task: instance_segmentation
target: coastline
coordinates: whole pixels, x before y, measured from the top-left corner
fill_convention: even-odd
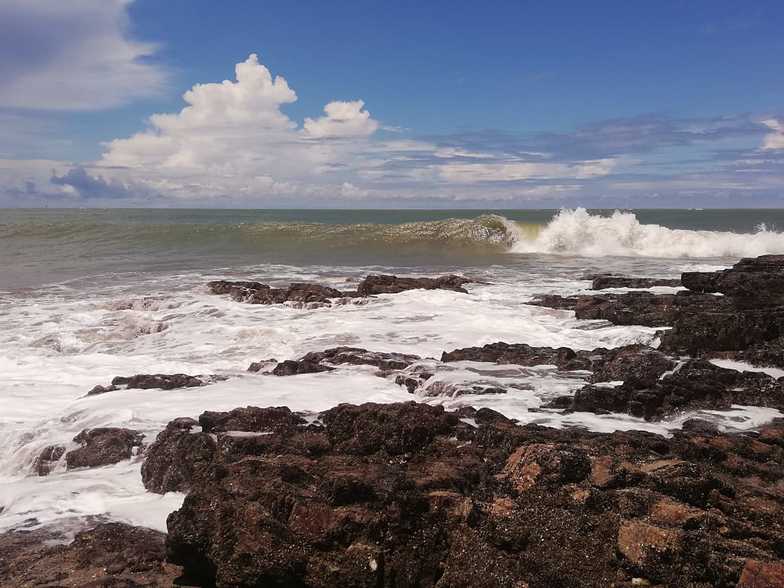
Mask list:
[[[171,564],[181,566],[185,585],[252,585],[265,582],[283,585],[553,585],[668,585],[773,586],[782,577],[784,421],[769,417],[743,431],[702,418],[685,419],[667,436],[635,431],[604,433],[519,423],[489,408],[448,410],[422,402],[339,406],[320,413],[299,415],[286,408],[248,408],[204,413],[197,419],[175,418],[150,445],[133,431],[109,428],[86,430],[73,449],[49,448],[38,457],[39,475],[62,460],[70,469],[142,460],[142,479],[149,492],[186,492],[185,504],[169,518],[165,549],[147,557],[140,585],[158,585],[144,573],[172,573]],[[670,293],[606,293],[607,277],[595,277],[596,294],[545,300],[546,305],[576,313],[576,320],[602,320],[621,325],[640,320],[661,331],[658,349],[643,345],[587,350],[502,343],[445,351],[438,364],[529,367],[550,363],[560,370],[591,374],[586,385],[567,396],[554,395],[542,413],[624,413],[652,424],[688,411],[709,413],[744,406],[776,412],[784,408],[784,382],[764,372],[782,366],[782,256],[767,256],[718,272],[686,272],[680,282],[689,289]],[[410,354],[344,347],[278,361],[262,358],[249,367],[257,377],[286,381],[339,369],[341,365],[363,366],[420,399],[437,383],[440,396],[501,395],[505,392],[434,377],[433,361]],[[212,288],[215,296],[228,296],[231,304],[292,304],[328,312],[378,296],[401,296],[424,287],[460,294],[464,284],[451,278],[406,281],[389,277],[360,282],[354,295],[319,286],[274,290],[261,283],[220,283]],[[180,378],[123,378],[90,393],[98,399],[141,391],[216,386],[210,374]],[[15,586],[47,573],[29,565],[31,554],[24,550],[0,569]],[[84,536],[67,548],[36,548],[34,558],[60,558],[84,548]],[[2,536],[14,546],[25,536],[17,531]],[[134,556],[126,554],[125,572],[134,577]],[[660,289],[660,283],[631,283]],[[629,284],[610,279],[610,288]]]

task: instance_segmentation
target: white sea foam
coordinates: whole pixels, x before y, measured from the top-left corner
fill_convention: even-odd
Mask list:
[[[784,377],[784,369],[772,367],[760,367],[754,366],[746,362],[722,359],[714,359],[709,361],[719,367],[740,371],[761,372],[769,375],[775,378],[780,378]]]
[[[579,373],[561,373],[552,366],[529,368],[462,362],[445,366],[435,359],[426,361],[437,370],[429,386],[480,382],[507,388],[506,394],[413,396],[389,379],[379,378],[366,366],[345,366],[333,372],[281,378],[245,372],[252,360],[295,358],[307,352],[339,345],[359,346],[378,351],[399,351],[437,359],[444,350],[502,341],[586,349],[655,342],[655,328],[612,326],[602,321],[577,321],[572,312],[524,305],[524,301],[541,292],[571,294],[586,286],[584,281],[545,269],[495,267],[474,272],[494,283],[469,286],[469,295],[446,291],[413,291],[376,297],[367,304],[315,309],[239,304],[226,297],[207,294],[203,283],[217,277],[253,278],[272,283],[311,280],[343,287],[358,276],[388,268],[297,268],[289,266],[262,266],[213,275],[111,276],[86,288],[78,283],[0,299],[0,397],[2,404],[0,419],[0,529],[99,515],[161,529],[165,527],[165,515],[179,505],[182,495],[151,496],[141,485],[139,459],[103,468],[66,471],[62,461],[48,477],[33,476],[33,461],[47,445],[58,444],[74,449],[73,437],[86,428],[102,426],[126,427],[142,431],[148,444],[171,418],[198,415],[205,410],[227,410],[240,406],[286,406],[312,415],[341,403],[420,401],[454,408],[467,405],[493,408],[523,423],[537,422],[551,426],[583,426],[594,430],[645,429],[665,434],[681,422],[649,423],[623,415],[562,414],[540,409],[552,397],[570,393],[585,382]],[[123,390],[87,397],[86,391],[119,375],[175,372],[228,375],[229,379],[203,387],[169,391]],[[776,415],[761,409],[739,409],[731,415],[709,415],[719,423],[729,419],[737,427],[753,427]],[[666,275],[674,270],[666,264],[655,269]],[[424,268],[421,273],[432,275],[444,269]]]
[[[543,253],[588,256],[638,256],[664,258],[688,257],[693,258],[744,257],[784,252],[784,233],[774,232],[760,226],[756,233],[740,233],[713,231],[672,229],[654,224],[641,224],[634,213],[616,211],[610,216],[591,214],[584,209],[562,210],[534,237],[528,238],[522,237],[510,248],[513,253]]]

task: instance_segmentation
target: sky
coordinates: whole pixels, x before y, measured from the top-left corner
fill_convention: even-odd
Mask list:
[[[285,2],[233,0],[0,0],[0,207],[96,207],[343,208],[782,207],[784,195],[784,2],[776,1],[547,2],[436,0],[302,0]]]

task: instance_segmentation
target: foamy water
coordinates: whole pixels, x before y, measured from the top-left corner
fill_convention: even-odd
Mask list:
[[[415,265],[394,264],[252,263],[215,263],[220,250],[190,263],[184,244],[171,253],[159,243],[154,266],[129,272],[111,263],[115,254],[78,270],[83,277],[0,294],[0,394],[3,409],[0,415],[0,529],[59,522],[63,525],[86,516],[103,516],[165,530],[165,516],[181,504],[181,494],[158,496],[145,492],[140,479],[141,458],[103,468],[65,471],[64,462],[43,479],[32,473],[34,458],[49,444],[77,445],[71,440],[83,429],[102,426],[126,427],[144,432],[146,444],[173,418],[244,406],[284,406],[314,415],[340,403],[417,401],[457,408],[462,406],[489,407],[521,422],[558,427],[577,426],[599,431],[638,429],[667,434],[696,414],[730,430],[752,429],[778,415],[776,411],[751,407],[683,414],[660,423],[648,423],[626,415],[562,414],[540,408],[553,397],[571,393],[585,383],[586,373],[558,371],[554,366],[498,366],[473,362],[439,363],[442,351],[500,341],[588,349],[638,343],[656,344],[654,328],[620,327],[600,321],[577,321],[571,312],[524,305],[536,293],[579,293],[589,285],[584,273],[609,271],[671,277],[686,269],[717,268],[735,261],[705,250],[705,259],[683,260],[686,244],[725,239],[696,232],[641,226],[622,214],[602,220],[576,211],[562,214],[534,234],[517,228],[508,220],[461,224],[462,232],[509,244],[494,257]],[[260,306],[242,304],[206,293],[205,282],[217,278],[250,278],[274,284],[311,280],[347,289],[370,272],[431,275],[455,271],[488,282],[470,285],[468,295],[446,291],[415,291],[377,297],[365,303],[306,310],[284,305]],[[339,344],[416,354],[424,358],[412,371],[425,367],[436,374],[414,396],[366,366],[344,366],[332,372],[280,378],[245,372],[251,362],[270,358],[289,359]],[[225,375],[228,379],[205,387],[170,391],[124,390],[88,397],[86,391],[119,375],[176,372]],[[474,385],[505,387],[506,394],[455,394],[453,390]],[[746,235],[746,241],[765,238],[764,248],[784,250],[779,237]],[[524,238],[547,255],[514,254]],[[658,238],[668,247],[659,256],[644,257]],[[684,241],[671,244],[675,233]]]
[[[589,256],[636,256],[662,258],[752,257],[784,251],[784,233],[768,230],[763,223],[752,233],[721,231],[672,229],[656,224],[642,224],[635,214],[616,211],[610,216],[591,214],[584,209],[561,211],[534,236],[523,234],[516,238],[512,248],[513,253],[544,253]]]

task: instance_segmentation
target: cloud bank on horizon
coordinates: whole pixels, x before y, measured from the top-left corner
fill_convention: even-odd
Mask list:
[[[285,77],[273,74],[254,52],[236,65],[233,79],[196,84],[181,96],[185,105],[178,111],[149,115],[143,130],[104,142],[99,158],[79,161],[26,155],[51,139],[42,124],[52,112],[89,112],[115,108],[167,91],[168,70],[152,61],[157,47],[131,39],[128,12],[132,0],[81,0],[68,4],[52,0],[0,0],[0,55],[12,46],[26,48],[18,60],[0,59],[0,122],[7,130],[0,142],[0,206],[252,206],[256,207],[339,206],[447,206],[492,207],[584,205],[595,206],[729,206],[778,205],[784,200],[784,117],[766,113],[681,118],[651,114],[604,120],[566,132],[464,131],[435,135],[400,129],[376,119],[362,99],[354,95],[336,97],[318,112],[297,121],[285,112],[299,98]]]

